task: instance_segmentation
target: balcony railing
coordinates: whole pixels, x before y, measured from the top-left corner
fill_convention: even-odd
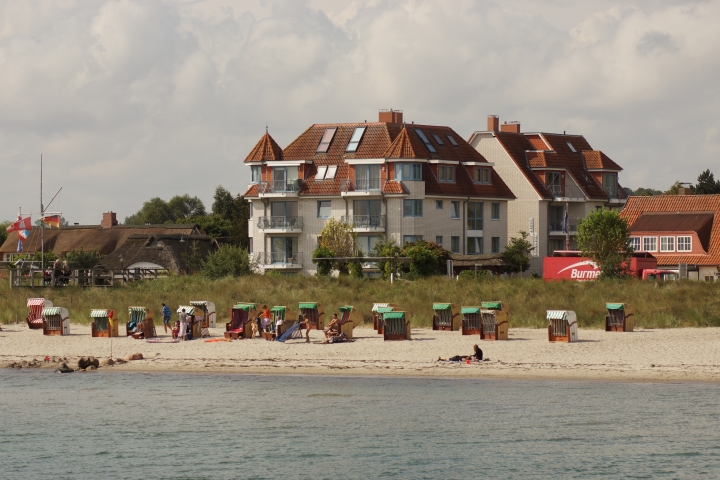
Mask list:
[[[558,221],[549,221],[548,226],[550,232],[564,232],[564,220]],[[579,223],[578,219],[574,219],[570,218],[569,221],[569,232],[575,232]]]
[[[262,230],[272,229],[285,230],[302,230],[303,226],[303,217],[269,216],[258,217],[258,228]]]
[[[271,182],[260,182],[258,185],[258,192],[261,194],[284,193],[293,193],[297,194],[301,189],[303,181],[298,179],[296,180],[279,180]]]
[[[299,267],[302,266],[303,260],[303,252],[294,252],[290,253],[286,252],[259,252],[253,255],[253,260],[260,265],[295,266]]]
[[[355,179],[354,181],[346,180],[342,182],[341,187],[341,192],[360,192],[379,191],[381,188],[381,180],[378,176],[378,178],[367,178]]]
[[[606,186],[602,187],[610,199],[625,199],[628,197],[619,185],[614,187]]]
[[[351,216],[343,216],[342,221],[351,225],[355,228],[382,229],[385,229],[386,216],[382,215],[353,215]]]
[[[552,194],[556,198],[579,198],[584,199],[585,195],[583,191],[580,187],[573,185],[546,185],[546,187]]]

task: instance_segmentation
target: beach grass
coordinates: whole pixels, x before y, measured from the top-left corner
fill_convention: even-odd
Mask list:
[[[0,323],[24,322],[27,313],[26,300],[30,297],[50,298],[56,306],[68,307],[72,323],[88,324],[90,311],[94,308],[115,309],[122,323],[127,320],[128,306],[147,306],[153,311],[157,324],[161,302],[168,304],[173,311],[192,300],[209,300],[216,304],[218,325],[228,321],[230,307],[237,302],[252,302],[269,306],[284,305],[297,310],[298,302],[311,301],[323,304],[327,313],[337,312],[341,305],[353,305],[367,323],[371,321],[372,303],[396,303],[408,314],[413,326],[428,327],[432,324],[432,302],[453,303],[464,306],[478,306],[483,301],[504,301],[510,308],[510,327],[546,327],[545,312],[549,309],[564,309],[576,311],[580,328],[604,328],[605,302],[630,303],[635,309],[635,327],[656,328],[720,326],[720,284],[688,281],[657,283],[636,280],[581,282],[547,282],[537,279],[506,279],[494,278],[477,281],[473,279],[454,280],[438,277],[413,281],[397,280],[391,285],[389,281],[350,278],[292,277],[251,275],[234,279],[209,280],[201,277],[177,276],[111,288],[91,288],[71,287],[40,289],[10,289],[5,281],[0,287]]]

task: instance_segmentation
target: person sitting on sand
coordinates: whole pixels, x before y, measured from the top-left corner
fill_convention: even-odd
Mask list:
[[[333,313],[332,319],[329,324],[325,327],[324,332],[326,339],[336,335],[339,331],[339,327],[340,321],[337,315],[337,313]]]
[[[356,340],[347,338],[347,337],[344,333],[340,333],[339,335],[330,336],[326,338],[327,339],[320,344],[329,344],[340,343],[353,342]]]
[[[483,361],[483,353],[477,344],[473,347],[475,353],[469,356],[456,355],[445,359],[439,356],[437,361],[458,362],[464,362],[469,360],[478,362]]]
[[[171,333],[172,335],[173,340],[174,339],[178,338],[180,329],[180,322],[178,321],[176,321],[175,325],[172,329]]]

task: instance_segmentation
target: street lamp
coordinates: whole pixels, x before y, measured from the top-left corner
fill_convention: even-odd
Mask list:
[[[190,274],[189,273],[188,266],[188,243],[182,235],[179,241],[181,244],[185,244],[185,259],[186,266],[185,271],[186,269],[186,275]]]

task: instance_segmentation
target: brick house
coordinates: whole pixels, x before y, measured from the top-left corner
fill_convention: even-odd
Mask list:
[[[500,125],[498,116],[489,116],[487,130],[474,132],[468,142],[490,162],[518,198],[508,204],[508,237],[520,237],[519,231],[530,232],[535,251],[531,264],[530,272],[542,275],[542,258],[551,254],[556,250],[565,250],[564,216],[567,208],[569,219],[569,230],[572,237],[580,220],[593,210],[600,208],[622,208],[626,201],[626,196],[618,182],[618,175],[622,168],[600,151],[594,150],[582,135],[520,132],[520,123],[514,122]],[[575,242],[571,237],[571,249],[575,248]]]
[[[452,252],[460,254],[499,253],[507,243],[508,201],[515,197],[489,162],[450,128],[443,126],[404,124],[402,111],[382,110],[376,123],[314,124],[282,150],[267,132],[244,160],[251,169],[252,182],[244,196],[252,203],[249,230],[251,252],[261,270],[274,269],[312,274],[317,270],[311,259],[320,232],[330,217],[352,224],[357,234],[356,249],[368,253],[381,236],[394,240],[398,244],[421,239],[438,242]]]
[[[620,216],[628,220],[630,227],[632,245],[635,251],[649,252],[658,259],[658,268],[678,270],[681,263],[687,265],[688,279],[710,281],[716,281],[720,268],[720,195],[662,195],[649,197],[630,197]]]

